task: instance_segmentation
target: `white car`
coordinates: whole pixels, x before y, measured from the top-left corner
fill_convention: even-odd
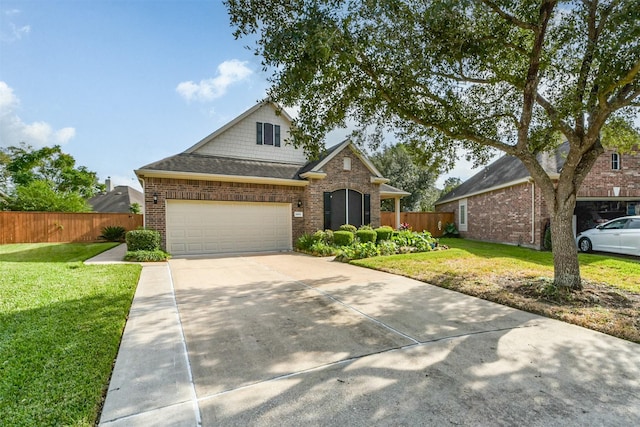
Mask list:
[[[607,222],[596,227],[582,232],[577,235],[576,240],[579,249],[583,252],[589,252],[593,250],[640,256],[640,215],[617,218]]]

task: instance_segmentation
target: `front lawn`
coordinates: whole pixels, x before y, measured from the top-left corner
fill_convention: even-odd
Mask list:
[[[640,260],[607,255],[579,254],[584,291],[571,294],[568,298],[555,293],[552,286],[553,264],[551,253],[511,246],[455,239],[440,239],[440,244],[449,246],[450,250],[372,258],[352,261],[354,264],[407,276],[432,284],[575,324],[640,343]]]
[[[96,423],[141,269],[139,265],[85,265],[81,262],[116,245],[112,243],[93,244],[20,244],[0,245],[0,419],[14,426],[41,425],[90,426]]]

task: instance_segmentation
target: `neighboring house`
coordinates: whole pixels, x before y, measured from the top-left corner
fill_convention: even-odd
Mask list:
[[[142,192],[128,186],[116,186],[115,188],[111,189],[111,180],[107,179],[105,183],[106,185],[106,192],[97,195],[89,199],[89,203],[95,212],[110,213],[129,213],[132,204],[137,203],[142,211],[144,204],[144,196]]]
[[[135,171],[144,189],[146,227],[160,231],[163,248],[175,255],[227,253],[257,251],[291,250],[294,241],[304,233],[312,233],[320,229],[336,229],[343,224],[380,226],[380,199],[387,198],[400,198],[408,193],[387,185],[387,181],[366,157],[348,140],[329,149],[316,161],[308,162],[303,150],[284,143],[289,137],[291,117],[272,102],[266,101],[256,105],[182,153],[149,164]]]
[[[437,211],[454,212],[457,226],[462,236],[471,239],[512,244],[540,249],[543,245],[544,231],[550,221],[541,192],[520,160],[511,156],[503,156],[435,202]],[[601,222],[624,215],[640,214],[640,154],[621,154],[608,149],[597,160],[578,192],[574,218],[574,234],[592,227]],[[557,179],[564,163],[567,146],[565,142],[554,154],[538,157],[550,176]]]

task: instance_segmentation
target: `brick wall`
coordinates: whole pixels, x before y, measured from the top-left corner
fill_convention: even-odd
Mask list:
[[[331,192],[341,189],[352,189],[364,194],[370,194],[371,225],[377,228],[380,224],[380,196],[379,185],[371,183],[371,172],[349,148],[345,148],[340,152],[323,167],[323,171],[327,174],[327,178],[320,180],[312,180],[305,193],[305,229],[310,232],[323,229],[324,225],[324,217],[323,196],[324,192]],[[351,159],[351,170],[343,170],[345,156]]]
[[[165,201],[169,199],[186,200],[232,201],[241,202],[265,202],[288,203],[292,204],[292,210],[298,210],[297,205],[298,200],[304,200],[304,187],[284,186],[240,183],[230,183],[209,181],[157,178],[145,178],[145,219],[146,227],[159,231],[161,235],[163,248],[166,248],[166,216]],[[304,233],[304,218],[294,218],[292,213],[292,233],[293,243]],[[158,203],[154,205],[153,200],[154,193],[158,195]]]
[[[578,198],[585,197],[614,197],[613,187],[620,187],[620,192],[618,197],[640,197],[640,154],[619,154],[621,170],[612,170],[611,165],[611,155],[614,151],[608,150],[599,157],[583,183],[578,193]]]
[[[542,247],[544,228],[548,220],[546,209],[541,193],[538,189],[534,190],[532,184],[528,183],[521,184],[467,198],[467,232],[460,231],[461,236],[470,239],[511,244],[539,249]],[[454,212],[455,222],[459,225],[459,200],[437,206],[437,212]],[[534,206],[532,215],[532,191],[534,191]],[[532,234],[532,217],[534,230]]]

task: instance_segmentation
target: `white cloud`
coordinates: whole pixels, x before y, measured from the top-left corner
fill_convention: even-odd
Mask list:
[[[246,62],[234,59],[223,62],[217,66],[217,76],[212,78],[201,80],[198,84],[191,81],[187,81],[179,83],[175,90],[186,100],[210,101],[224,95],[227,91],[228,87],[247,78],[252,74],[252,70],[246,66]]]
[[[17,25],[12,21],[7,22],[4,20],[3,24],[4,30],[0,32],[0,42],[4,42],[9,43],[14,42],[21,39],[27,35],[31,32],[31,25]],[[18,9],[11,9],[3,12],[3,14],[6,18],[6,20],[10,20],[14,17],[16,17],[22,12]]]
[[[75,136],[75,128],[71,127],[67,127],[56,130],[48,123],[43,121],[37,121],[30,123],[26,123],[18,116],[16,111],[20,103],[12,88],[7,85],[6,82],[0,81],[0,146],[4,146],[17,145],[21,142],[25,142],[36,147],[40,147],[53,144],[58,144],[63,145]]]

